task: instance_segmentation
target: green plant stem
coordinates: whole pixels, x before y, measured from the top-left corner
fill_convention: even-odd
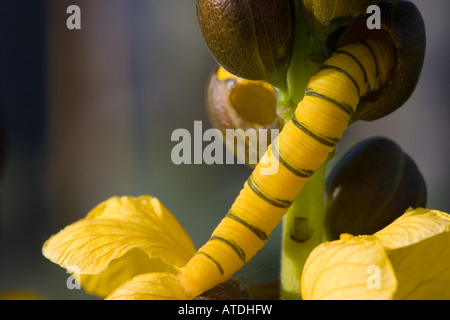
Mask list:
[[[287,75],[287,84],[286,89],[280,88],[278,96],[278,115],[284,119],[286,123],[290,121],[295,110],[299,102],[303,99],[306,87],[310,79],[319,69],[321,65],[320,59],[324,55],[325,45],[321,37],[316,37],[312,27],[304,17],[300,5],[296,4],[296,25],[294,49],[291,61]]]
[[[283,221],[282,242],[281,269],[281,297],[286,300],[301,299],[300,286],[301,277],[304,264],[311,251],[323,241],[324,227],[324,219],[323,215],[324,203],[324,191],[327,162],[320,166],[318,170],[305,185],[304,187],[285,216]]]

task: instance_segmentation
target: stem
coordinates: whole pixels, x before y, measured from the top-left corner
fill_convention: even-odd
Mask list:
[[[290,121],[295,110],[299,102],[303,99],[306,87],[311,77],[319,70],[321,63],[317,56],[323,57],[325,49],[324,41],[322,37],[316,37],[317,33],[313,32],[314,28],[305,18],[302,11],[301,5],[296,3],[296,24],[294,48],[292,57],[287,76],[286,89],[279,88],[278,101],[278,115],[284,119],[286,123]]]
[[[323,241],[324,229],[324,220],[323,216],[324,202],[324,194],[326,171],[328,161],[322,164],[318,170],[305,185],[284,218],[282,241],[281,272],[281,294],[282,298],[288,300],[296,299],[301,299],[300,284],[304,264],[311,251]]]
[[[311,251],[323,241],[324,225],[323,210],[326,169],[328,161],[325,161],[305,185],[284,218],[283,223],[281,266],[281,295],[283,299],[301,299],[300,282],[304,264]],[[289,122],[299,102],[303,99],[306,87],[311,77],[316,74],[327,54],[323,36],[314,31],[314,27],[305,19],[300,5],[296,4],[296,18],[297,24],[296,28],[294,52],[288,74],[288,92],[279,92],[279,115]]]

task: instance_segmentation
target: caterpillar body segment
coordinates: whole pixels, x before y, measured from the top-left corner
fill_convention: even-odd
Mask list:
[[[230,210],[213,232],[210,239],[181,270],[180,279],[183,286],[195,296],[226,280],[252,258],[264,245],[273,229],[279,224],[283,216],[305,184],[333,150],[341,138],[358,104],[361,97],[387,83],[394,64],[394,51],[387,43],[372,40],[346,46],[339,49],[325,62],[319,72],[310,79],[303,99],[299,104],[292,119],[283,129],[262,158],[245,184]]]

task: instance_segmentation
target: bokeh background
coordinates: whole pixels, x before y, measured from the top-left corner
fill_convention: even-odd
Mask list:
[[[95,205],[114,195],[134,195],[149,194],[159,198],[177,217],[199,247],[208,239],[213,229],[227,211],[250,173],[250,169],[240,165],[173,165],[170,156],[175,142],[171,142],[171,133],[178,128],[186,128],[192,132],[194,120],[204,120],[204,130],[209,126],[204,106],[204,92],[207,78],[215,64],[204,43],[196,21],[195,0],[46,0],[3,0],[0,10],[0,122],[5,129],[6,153],[0,184],[1,229],[0,234],[0,293],[11,290],[29,290],[49,299],[92,299],[81,290],[69,290],[66,285],[68,275],[65,270],[43,258],[41,248],[47,238],[69,224],[84,217]],[[412,97],[402,108],[384,119],[371,123],[357,123],[346,132],[337,152],[338,157],[357,142],[377,134],[393,139],[416,161],[428,185],[428,207],[450,212],[450,84],[450,21],[450,0],[413,0],[423,14],[427,30],[427,50],[422,76]],[[280,228],[276,228],[266,247],[237,275],[246,284],[277,278],[279,267]],[[66,9],[73,3],[81,8],[82,30],[66,29]]]

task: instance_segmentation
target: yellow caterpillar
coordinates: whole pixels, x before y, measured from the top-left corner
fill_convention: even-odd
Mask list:
[[[229,278],[255,255],[264,245],[270,234],[280,221],[303,186],[334,149],[348,125],[350,118],[355,111],[361,97],[379,88],[387,82],[394,65],[394,50],[389,44],[373,40],[363,42],[346,46],[339,49],[325,62],[319,72],[311,78],[306,90],[304,99],[300,102],[291,121],[285,126],[252,173],[228,213],[214,231],[210,239],[194,256],[180,272],[180,281],[184,287],[196,295],[210,289]],[[264,173],[268,166],[274,166],[278,169],[270,175]]]

